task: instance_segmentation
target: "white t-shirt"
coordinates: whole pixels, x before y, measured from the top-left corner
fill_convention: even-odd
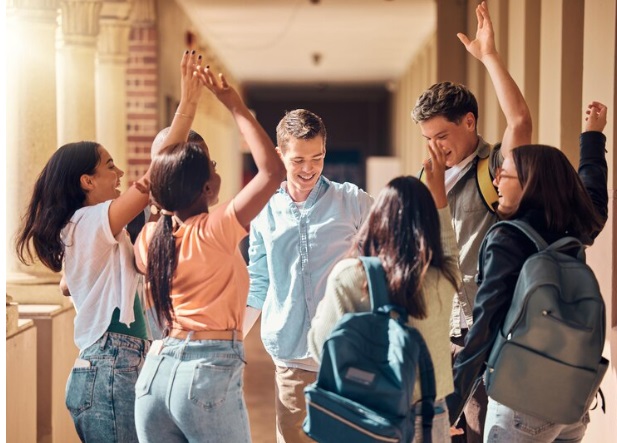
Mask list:
[[[114,308],[120,308],[120,321],[128,326],[135,320],[133,306],[138,283],[138,274],[135,270],[133,248],[127,231],[123,229],[114,239],[111,230],[108,214],[111,200],[96,205],[83,207],[76,211],[69,222],[62,231],[61,238],[65,245],[64,267],[65,279],[76,311],[74,340],[79,349],[83,350],[91,345],[105,333],[111,321]]]
[[[476,149],[473,153],[464,159],[459,163],[450,168],[445,171],[445,187],[446,193],[449,193],[454,186],[459,180],[468,170],[470,166],[472,161],[476,156],[478,151]]]

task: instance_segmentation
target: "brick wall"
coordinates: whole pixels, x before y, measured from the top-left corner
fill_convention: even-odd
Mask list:
[[[128,180],[131,182],[141,177],[146,171],[150,161],[150,150],[151,144],[158,131],[157,100],[157,34],[156,25],[132,27],[129,40],[129,60],[127,68],[127,135],[128,157]]]

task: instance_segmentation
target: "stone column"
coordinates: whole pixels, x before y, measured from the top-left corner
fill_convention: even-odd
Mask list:
[[[58,50],[58,146],[81,140],[96,140],[95,119],[95,61],[97,37],[99,33],[99,18],[103,3],[101,0],[60,0],[62,36]]]
[[[7,104],[6,127],[7,153],[6,158],[6,226],[7,242],[5,251],[7,279],[7,285],[19,282],[38,282],[47,279],[58,280],[57,276],[41,265],[26,267],[17,260],[14,245],[14,238],[29,200],[36,178],[55,149],[57,136],[56,128],[55,57],[55,34],[57,26],[57,0],[13,0],[6,3],[6,37],[7,42],[6,79]]]
[[[116,165],[126,172],[128,168],[127,155],[126,78],[128,55],[128,47],[130,27],[129,16],[132,4],[127,1],[104,1],[100,16],[100,33],[98,39],[98,48],[96,68],[96,140],[109,151]],[[127,187],[127,181],[123,180],[123,186]]]

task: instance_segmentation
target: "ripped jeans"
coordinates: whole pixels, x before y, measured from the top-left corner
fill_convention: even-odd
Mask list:
[[[93,344],[81,352],[71,372],[66,386],[65,401],[80,439],[85,442],[118,443],[138,443],[135,426],[134,413],[134,387],[149,346],[149,341],[127,335],[108,332]]]

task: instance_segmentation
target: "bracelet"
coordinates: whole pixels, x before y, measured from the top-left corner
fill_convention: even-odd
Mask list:
[[[190,115],[178,112],[175,112],[175,115],[187,118],[191,118],[191,119],[195,117]]]

